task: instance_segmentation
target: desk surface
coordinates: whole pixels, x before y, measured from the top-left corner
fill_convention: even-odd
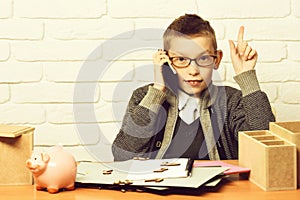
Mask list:
[[[179,200],[186,199],[202,199],[204,198],[216,200],[242,200],[254,200],[284,200],[289,199],[293,200],[300,199],[300,189],[289,191],[278,191],[266,192],[255,185],[248,180],[241,180],[236,176],[231,176],[223,181],[217,188],[211,189],[203,189],[196,191],[194,190],[174,191],[178,194],[158,194],[146,192],[139,192],[127,191],[124,193],[118,190],[114,190],[83,188],[77,188],[73,191],[65,191],[55,194],[50,194],[45,191],[36,191],[34,186],[0,186],[0,199],[12,200],[16,199],[29,200],[44,200],[48,199],[55,200],[96,200],[102,199],[103,200],[126,199],[150,199],[148,200],[165,199]],[[236,165],[236,161],[231,163]]]

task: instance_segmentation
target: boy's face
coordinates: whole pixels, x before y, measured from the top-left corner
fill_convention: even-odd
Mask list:
[[[206,37],[202,37],[198,36],[200,37],[186,38],[182,37],[174,38],[170,41],[170,47],[168,53],[170,58],[173,57],[185,57],[193,59],[198,58],[204,55],[211,55],[218,56],[214,60],[212,64],[208,66],[198,66],[195,61],[191,61],[190,65],[184,68],[179,68],[173,65],[173,67],[176,71],[178,75],[179,83],[180,88],[185,92],[189,94],[194,95],[199,97],[200,95],[207,87],[211,82],[213,69],[218,69],[220,62],[222,58],[222,51],[216,51],[213,47],[211,38]]]

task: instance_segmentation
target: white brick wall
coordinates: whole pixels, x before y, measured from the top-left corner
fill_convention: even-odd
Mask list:
[[[15,83],[21,83],[21,82],[25,83],[34,82],[38,82],[42,80],[43,76],[43,67],[41,63],[33,63],[35,62],[29,63],[24,63],[12,61],[10,62],[6,62],[0,63],[0,82]]]
[[[113,19],[107,16],[102,16],[101,20],[97,19],[93,19],[67,20],[55,20],[47,21],[46,25],[47,29],[46,32],[47,36],[53,38],[61,40],[68,40],[101,39],[108,39],[114,36],[124,32],[130,32],[126,35],[122,38],[129,38],[133,35],[134,31],[134,24],[132,20]]]
[[[215,19],[243,19],[252,18],[250,19],[257,18],[278,18],[285,17],[289,15],[291,10],[290,0],[285,0],[287,1],[282,0],[276,1],[269,0],[261,1],[257,0],[249,1],[226,0],[226,5],[223,0],[214,0],[210,1],[204,0],[197,0],[198,8],[199,8],[198,12],[207,17]]]
[[[89,56],[96,48],[99,45],[97,41],[54,41],[46,40],[48,41],[28,42],[29,41],[23,42],[12,42],[12,56],[18,61],[32,62],[39,61],[78,61],[91,60],[95,60],[101,56],[101,51],[100,51],[93,55],[89,57]]]
[[[9,19],[5,20],[1,20],[0,23],[0,28],[1,26],[0,33],[0,38],[4,39],[19,40],[41,40],[43,36],[44,30],[44,26],[42,21],[37,20],[33,21],[34,20],[20,19],[22,20],[16,19]]]
[[[1,93],[0,98],[0,103],[7,103],[5,102],[9,101],[10,94],[9,93],[9,86],[6,84],[0,84],[0,95]]]
[[[78,0],[64,0],[63,2],[60,0],[25,0],[27,1],[19,0],[14,0],[14,15],[21,18],[42,19],[75,19],[98,18],[106,13],[106,0],[84,0],[86,1]]]
[[[8,59],[10,55],[10,48],[9,43],[5,42],[0,42],[0,61],[4,61]]]
[[[224,56],[220,69],[213,75],[218,84],[225,84],[237,87],[233,79],[234,72],[230,62],[228,39],[236,39],[238,27],[243,24],[246,28],[245,37],[259,53],[259,59],[256,68],[261,87],[267,93],[272,105],[275,109],[278,122],[300,120],[300,75],[300,0],[264,0],[241,1],[237,0],[182,0],[84,0],[0,0],[0,123],[26,125],[35,127],[35,149],[43,149],[56,144],[64,144],[67,150],[73,153],[77,160],[98,159],[111,160],[110,146],[119,128],[129,98],[133,89],[154,80],[151,68],[152,53],[163,44],[161,38],[164,29],[177,17],[186,13],[197,13],[204,18],[209,20],[216,31],[219,48],[223,50]],[[139,31],[149,29],[146,34]]]
[[[3,18],[7,18],[11,17],[12,13],[12,9],[13,3],[12,5],[12,0],[3,0],[1,1],[0,2],[0,19]]]
[[[177,16],[182,14],[182,12],[197,12],[197,5],[195,0],[187,0],[183,1],[173,0],[167,0],[163,1],[159,0],[121,0],[123,1],[117,0],[108,0],[108,14],[116,18],[166,18]]]

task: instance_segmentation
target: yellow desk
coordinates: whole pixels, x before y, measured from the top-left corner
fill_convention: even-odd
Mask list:
[[[48,199],[55,200],[108,200],[121,199],[130,200],[147,199],[151,200],[162,199],[182,200],[191,199],[200,199],[223,200],[295,200],[300,199],[300,189],[289,191],[280,191],[266,192],[255,185],[248,180],[239,180],[238,176],[231,176],[223,181],[216,189],[207,191],[208,190],[199,190],[192,195],[189,191],[183,192],[181,190],[180,194],[170,194],[164,195],[145,192],[138,192],[128,191],[124,193],[120,191],[116,190],[81,188],[77,188],[73,191],[65,191],[55,194],[50,194],[45,191],[36,191],[33,185],[31,186],[0,186],[0,200],[20,200],[18,199],[26,200],[44,200]],[[237,164],[237,161],[233,161],[232,164]]]

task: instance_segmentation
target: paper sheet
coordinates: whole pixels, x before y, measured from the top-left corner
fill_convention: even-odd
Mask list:
[[[230,164],[220,161],[195,161],[193,167],[201,167],[214,166],[218,166],[227,167],[230,168],[223,173],[227,175],[232,174],[243,173],[250,172],[250,168],[246,168]]]

